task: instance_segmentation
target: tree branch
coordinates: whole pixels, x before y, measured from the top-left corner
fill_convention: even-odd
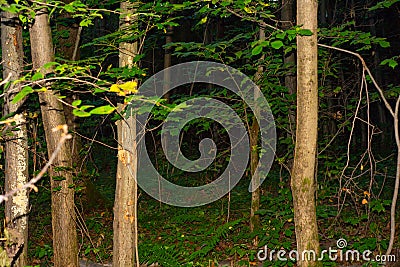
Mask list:
[[[57,127],[52,129],[52,131],[56,131],[61,130],[63,131],[62,135],[54,151],[46,164],[42,169],[37,176],[32,179],[27,183],[22,186],[5,193],[4,195],[0,195],[0,203],[4,202],[2,201],[7,201],[10,196],[12,196],[18,192],[25,189],[30,188],[34,190],[37,193],[38,189],[35,185],[43,176],[47,171],[49,167],[50,167],[60,151],[62,146],[63,146],[66,141],[67,140],[72,138],[72,135],[68,134],[68,132],[67,125],[61,125]]]

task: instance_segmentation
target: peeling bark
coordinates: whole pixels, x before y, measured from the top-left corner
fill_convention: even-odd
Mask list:
[[[15,104],[10,103],[16,93],[22,89],[19,84],[10,84],[5,90],[4,115],[16,113],[13,117],[16,127],[12,132],[12,136],[6,139],[5,148],[5,191],[8,192],[21,186],[28,182],[28,150],[27,131],[25,121],[25,116],[23,110],[20,110],[23,103],[21,101]],[[4,79],[11,75],[10,81],[14,81],[20,77],[23,70],[23,54],[22,29],[17,15],[7,12],[2,12],[1,29],[2,47],[3,73]],[[13,266],[20,267],[27,265],[28,226],[29,199],[27,190],[21,190],[9,199],[5,204],[6,227],[9,233],[16,233],[11,235],[12,242],[22,249],[21,253]]]

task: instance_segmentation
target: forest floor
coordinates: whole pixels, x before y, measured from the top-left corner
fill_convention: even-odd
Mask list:
[[[263,187],[259,214],[261,221],[261,228],[252,234],[249,229],[250,195],[247,190],[248,182],[244,179],[234,188],[230,194],[213,203],[201,207],[189,208],[175,207],[160,203],[141,191],[139,192],[138,209],[138,223],[139,253],[141,262],[149,265],[157,263],[163,266],[296,266],[293,262],[280,262],[275,259],[261,263],[257,258],[257,252],[266,245],[271,249],[290,251],[296,248],[291,193],[288,185],[279,183],[279,177],[274,181],[273,179]],[[388,217],[387,210],[378,213],[370,212],[368,219],[363,212],[362,204],[356,207],[351,202],[342,209],[341,216],[337,216],[338,209],[333,188],[319,189],[317,214],[322,249],[335,248],[337,240],[344,239],[347,243],[346,249],[356,249],[360,251],[370,250],[377,255],[384,254],[389,234]],[[108,263],[112,261],[112,226],[113,178],[104,176],[95,181],[96,189],[101,195],[96,205],[88,205],[86,195],[77,196],[77,209],[80,215],[78,219],[79,241],[81,258],[91,262]],[[49,191],[41,190],[42,195],[37,194],[32,201],[35,214],[41,214],[31,218],[30,226],[31,231],[30,252],[32,263],[42,266],[51,266],[51,219],[48,209],[43,208],[44,205],[48,206],[50,199]],[[325,260],[323,266],[362,266],[362,262],[343,262]],[[254,245],[256,239],[258,244]]]

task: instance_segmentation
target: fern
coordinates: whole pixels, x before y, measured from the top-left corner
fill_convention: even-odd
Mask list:
[[[227,237],[228,233],[231,231],[232,227],[240,223],[243,219],[237,219],[239,220],[232,221],[220,226],[214,231],[209,231],[210,236],[209,234],[207,237],[207,241],[209,241],[199,250],[193,253],[189,258],[189,260],[192,260],[198,257],[202,258],[207,255],[210,251],[214,249],[219,242],[224,238]]]
[[[196,214],[183,214],[176,216],[172,218],[172,221],[176,223],[182,223],[195,222],[199,222],[204,221]]]
[[[161,266],[166,267],[171,267],[182,266],[178,259],[178,252],[174,246],[167,246],[156,244],[144,244],[139,247],[139,258],[142,264],[150,265],[156,263]]]

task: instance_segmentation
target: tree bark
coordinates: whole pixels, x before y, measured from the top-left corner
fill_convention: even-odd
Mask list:
[[[81,28],[77,23],[75,23],[70,13],[65,11],[60,14],[57,23],[57,31],[60,32],[64,31],[68,32],[68,37],[60,37],[57,41],[58,45],[56,48],[57,53],[63,58],[72,61],[78,60],[80,56],[79,51],[79,47]],[[81,137],[75,134],[72,134],[73,138],[66,141],[71,148],[72,158],[73,162],[73,166],[78,168],[81,167],[82,160],[79,153],[82,148],[82,142]],[[64,105],[64,111],[67,125],[69,130],[75,132],[79,129],[79,125],[76,121],[76,117],[73,113],[73,108],[67,105]],[[67,93],[66,98],[63,100],[70,104],[74,101],[78,99],[77,95],[73,93]],[[68,4],[72,2],[72,0],[63,0],[64,4]]]
[[[12,131],[13,135],[5,140],[5,167],[4,171],[5,177],[5,191],[8,192],[21,186],[27,183],[29,179],[28,174],[28,144],[27,131],[25,121],[25,116],[23,110],[19,110],[23,104],[22,101],[15,104],[11,103],[12,98],[21,90],[20,85],[10,83],[9,87],[5,87],[5,94],[3,115],[6,116],[15,113],[14,117],[16,128]],[[11,82],[21,77],[23,69],[23,53],[22,28],[19,22],[18,15],[7,12],[2,12],[1,27],[1,42],[3,66],[3,79],[10,78]],[[29,199],[27,190],[21,190],[15,195],[9,198],[5,205],[6,227],[11,236],[11,242],[16,243],[18,247],[22,250],[17,260],[15,261],[14,266],[20,267],[27,266],[28,226]]]
[[[297,24],[302,25],[304,29],[309,29],[313,32],[313,36],[297,36],[297,116],[296,139],[294,162],[291,178],[291,184],[294,206],[294,215],[297,246],[297,250],[300,256],[298,262],[298,266],[319,266],[321,263],[302,255],[308,251],[314,251],[317,258],[320,250],[316,217],[315,190],[315,164],[317,139],[318,105],[317,49],[317,7],[318,5],[316,0],[297,0]]]
[[[284,65],[288,67],[289,71],[285,75],[285,86],[288,88],[289,94],[294,95],[296,92],[296,76],[294,68],[295,68],[295,55],[294,51],[284,55]],[[282,21],[282,29],[286,30],[293,26],[293,0],[283,0],[282,3],[281,17]],[[292,128],[295,124],[296,119],[294,110],[289,109],[289,119],[291,127],[292,137],[295,133],[294,131],[294,127]]]
[[[288,89],[288,93],[292,96],[296,94],[296,71],[295,73],[296,65],[296,58],[294,52],[290,52],[284,55],[284,66],[288,69],[285,74],[284,80],[284,84]],[[281,15],[282,25],[282,29],[286,30],[292,27],[294,24],[293,8],[295,0],[283,0],[282,3]],[[295,141],[295,136],[296,116],[294,108],[293,109],[291,105],[295,103],[289,102],[288,115],[289,125],[289,129],[288,138],[289,136],[294,143]],[[291,169],[293,159],[291,157],[287,160],[287,164]]]
[[[250,167],[252,176],[254,176],[259,160],[258,147],[259,127],[257,119],[254,113],[254,115],[249,135],[251,152],[250,153]],[[250,229],[252,232],[260,227],[260,217],[255,213],[259,210],[260,204],[260,189],[258,186],[257,189],[252,192],[250,216]],[[263,70],[262,61],[265,59],[263,54],[260,59],[260,64],[255,75],[254,80],[256,84],[259,83],[262,77]],[[260,26],[259,35],[259,40],[264,42],[265,38],[265,29]],[[258,176],[256,177],[252,177],[253,188],[260,183],[260,177]],[[254,90],[254,100],[257,104],[257,100],[260,96],[258,94],[258,90]],[[256,246],[258,245],[258,239],[253,240],[253,245]],[[260,114],[260,109],[259,111],[256,104],[254,112]]]
[[[51,199],[52,203],[52,220],[54,263],[54,267],[74,267],[78,266],[77,236],[75,223],[74,198],[74,190],[71,186],[73,183],[71,171],[72,164],[71,151],[69,147],[65,143],[62,147],[55,160],[53,165],[50,169],[50,174],[52,193]],[[44,64],[54,61],[54,54],[51,31],[46,8],[36,12],[35,20],[30,30],[32,60],[34,69],[40,70],[45,74],[49,73],[53,70],[43,68]],[[39,93],[39,98],[47,146],[48,156],[52,155],[61,136],[61,131],[51,131],[55,128],[66,123],[63,106],[58,100],[54,92],[49,87],[47,91]],[[47,88],[52,84],[46,84]]]
[[[124,119],[117,122],[118,142],[118,160],[116,182],[116,187],[114,209],[114,216],[113,229],[114,233],[113,244],[113,266],[117,267],[121,266],[126,267],[140,266],[137,251],[137,185],[136,181],[137,175],[137,148],[136,115],[132,114],[132,109],[129,109],[130,114],[125,114]],[[120,43],[120,58],[119,63],[120,67],[127,67],[131,68],[134,64],[133,60],[138,51],[137,42],[132,43]],[[124,15],[121,21],[120,29],[124,29],[136,21],[131,16],[135,11],[131,3],[127,2],[121,2],[121,11]],[[121,111],[125,106],[120,103],[119,110]]]
[[[165,69],[168,69],[172,64],[172,52],[170,48],[166,48],[164,52],[164,89],[165,94],[164,97],[169,104],[170,100],[170,93],[166,91],[168,91],[170,85],[171,79],[170,75],[171,75],[170,71]],[[173,39],[172,40],[173,31],[173,27],[169,25],[166,30],[166,35],[165,44],[167,45],[171,43],[172,43]],[[171,4],[175,3],[173,2],[175,1],[171,0]]]

